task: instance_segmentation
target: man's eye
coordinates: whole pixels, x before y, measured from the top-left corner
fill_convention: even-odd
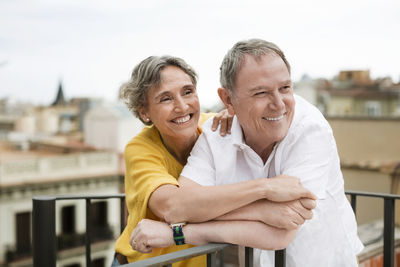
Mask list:
[[[192,92],[193,94],[193,90],[192,89],[188,89],[186,90],[185,90],[184,94],[187,95],[191,94]]]
[[[265,94],[267,92],[263,91],[259,91],[261,92],[257,92],[253,95],[257,96],[261,96]]]

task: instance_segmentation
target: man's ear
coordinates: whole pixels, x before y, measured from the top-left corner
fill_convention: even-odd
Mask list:
[[[235,114],[232,102],[233,98],[233,97],[230,92],[230,91],[225,88],[218,88],[218,94],[221,100],[225,106],[229,113],[229,114],[233,116]]]

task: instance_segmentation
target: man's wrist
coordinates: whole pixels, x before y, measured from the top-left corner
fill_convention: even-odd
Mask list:
[[[269,183],[269,178],[263,178],[259,179],[261,184],[259,188],[262,190],[261,194],[263,199],[268,199],[271,194],[271,187]]]

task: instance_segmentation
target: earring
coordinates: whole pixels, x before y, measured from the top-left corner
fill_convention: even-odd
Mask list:
[[[145,121],[148,122],[149,122],[150,119],[149,118],[145,118]]]

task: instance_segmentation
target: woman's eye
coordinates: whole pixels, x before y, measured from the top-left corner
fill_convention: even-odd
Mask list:
[[[171,100],[171,98],[169,97],[164,97],[160,99],[160,102],[165,102]]]

